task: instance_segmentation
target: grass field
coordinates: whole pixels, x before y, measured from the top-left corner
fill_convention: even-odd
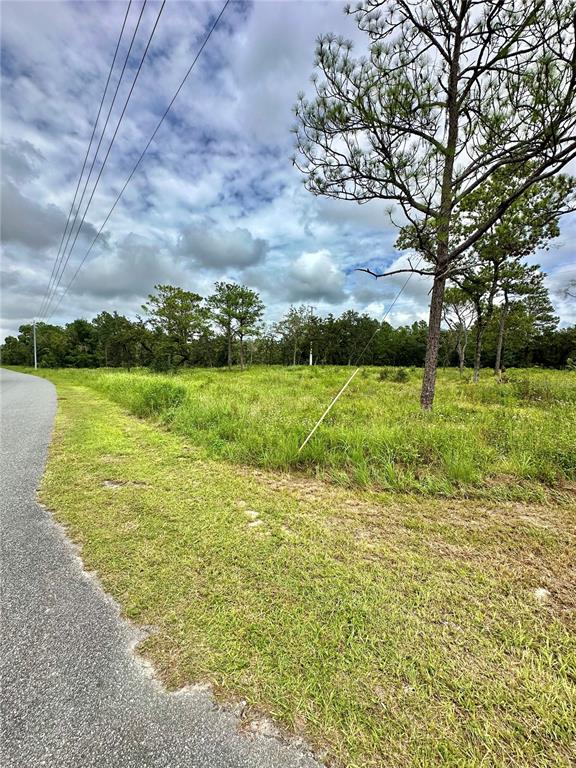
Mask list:
[[[100,372],[46,372],[56,383],[60,399],[57,424],[40,496],[81,546],[86,568],[94,570],[129,618],[154,629],[141,648],[168,687],[208,681],[224,699],[245,698],[250,713],[263,712],[325,753],[327,764],[350,768],[571,766],[576,742],[576,658],[575,583],[576,507],[569,486],[575,470],[569,420],[574,417],[574,380],[564,373],[514,373],[517,384],[499,386],[487,380],[474,390],[450,373],[441,375],[438,408],[432,416],[418,413],[416,373],[407,384],[377,381],[374,370],[358,381],[300,466],[292,454],[347,370],[258,370],[245,374],[203,370],[172,377]],[[387,482],[383,464],[362,475],[377,452],[378,436],[387,438],[384,449],[399,457],[395,483]],[[474,467],[474,478],[445,475],[457,455]],[[456,441],[451,454],[446,436],[433,461],[422,449],[445,431]],[[540,494],[546,504],[505,499]],[[428,456],[425,473],[419,473],[417,455]],[[520,487],[506,492],[503,473]],[[486,498],[461,498],[467,488]],[[550,494],[551,483],[565,486],[561,494]],[[315,478],[285,468],[303,468]]]
[[[257,368],[249,371],[195,370],[171,376],[113,371],[60,371],[59,380],[84,384],[100,392],[138,416],[153,417],[207,451],[210,457],[272,469],[297,469],[341,484],[424,493],[542,500],[551,487],[560,492],[576,480],[576,451],[573,428],[576,423],[576,373],[538,370],[509,372],[509,383],[501,384],[486,372],[478,386],[461,380],[456,371],[440,372],[434,412],[422,413],[419,407],[420,371],[409,371],[407,382],[395,382],[397,372],[391,369],[367,369],[360,373],[300,456],[297,448],[348,376],[350,368]]]

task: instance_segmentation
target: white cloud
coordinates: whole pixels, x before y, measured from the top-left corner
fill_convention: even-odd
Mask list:
[[[557,269],[547,278],[546,282],[555,311],[559,314],[563,321],[562,325],[566,325],[576,322],[576,279],[576,259],[569,263],[561,266]]]
[[[344,301],[346,297],[344,290],[345,276],[330,251],[326,250],[320,250],[315,252],[306,252],[297,258],[288,270],[282,281],[285,287],[286,297],[289,301],[299,302],[324,301],[335,304]]]
[[[127,235],[113,251],[109,251],[99,256],[89,268],[79,274],[78,280],[73,284],[72,292],[74,296],[126,299],[132,298],[137,300],[151,292],[155,283],[182,284],[186,279],[186,271],[177,262],[173,255],[165,250],[137,235]]]
[[[53,205],[44,206],[20,193],[16,185],[7,178],[2,181],[1,196],[1,236],[4,243],[19,243],[34,248],[44,248],[58,243],[65,225],[66,218],[62,211]]]
[[[247,229],[238,227],[231,229],[220,229],[211,222],[206,220],[187,227],[180,236],[178,245],[180,254],[197,265],[216,272],[233,268],[245,268],[261,262],[265,257],[267,249],[267,244],[265,240],[253,237]]]

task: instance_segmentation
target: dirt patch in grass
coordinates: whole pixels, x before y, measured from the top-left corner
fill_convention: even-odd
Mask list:
[[[354,491],[311,479],[238,467],[210,459],[177,436],[126,414],[116,405],[86,389],[64,386],[66,400],[61,403],[41,496],[82,548],[82,557],[132,621],[158,629],[139,648],[170,688],[208,682],[219,693],[327,750],[328,761],[352,768],[427,766],[553,767],[571,765],[576,728],[575,636],[572,591],[576,512],[575,506],[443,500],[404,495]],[[121,472],[110,468],[111,457],[122,457]],[[109,480],[122,483],[116,490],[102,485]],[[538,588],[549,592],[545,600],[537,598]]]
[[[129,487],[130,488],[146,488],[148,484],[142,481],[130,480],[122,480],[104,479],[101,485],[105,488],[116,489]]]

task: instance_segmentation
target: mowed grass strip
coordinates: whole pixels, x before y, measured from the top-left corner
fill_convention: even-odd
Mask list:
[[[40,496],[81,546],[86,568],[94,570],[131,620],[156,628],[141,648],[169,688],[209,680],[224,698],[239,697],[329,753],[329,763],[356,768],[400,766],[569,766],[573,758],[576,732],[576,645],[573,616],[573,560],[576,520],[575,508],[435,499],[354,491],[304,478],[237,467],[209,458],[209,451],[130,414],[89,388],[72,385],[60,377],[57,424]],[[543,602],[534,592],[541,587],[550,593]]]
[[[301,454],[297,449],[351,372],[348,368],[264,367],[244,371],[194,369],[174,375],[158,375],[142,372],[65,370],[44,375],[92,387],[139,416],[154,417],[205,450],[213,458],[272,469],[299,471],[343,485],[426,494],[543,501],[552,494],[573,493],[576,479],[576,447],[573,428],[576,423],[576,374],[566,371],[530,370],[509,372],[510,382],[500,384],[486,371],[477,386],[459,377],[455,370],[439,371],[436,402],[432,413],[423,413],[419,406],[420,370],[408,371],[406,382],[396,382],[396,369],[363,369]]]

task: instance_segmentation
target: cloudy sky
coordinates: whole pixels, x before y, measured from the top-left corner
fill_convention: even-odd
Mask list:
[[[388,266],[404,257],[393,249],[396,233],[382,204],[363,205],[315,198],[304,189],[299,172],[293,166],[292,107],[299,91],[310,89],[315,39],[326,31],[350,36],[361,50],[364,41],[339,2],[277,2],[232,2],[87,261],[50,321],[62,323],[79,316],[90,318],[103,309],[134,315],[155,283],[171,283],[208,295],[215,280],[229,279],[243,282],[260,291],[268,307],[269,319],[276,319],[291,303],[313,304],[321,314],[353,308],[380,316],[403,283],[402,276],[377,281],[353,270],[358,265]],[[2,2],[2,335],[37,316],[48,284],[126,9],[126,2]],[[168,0],[61,284],[67,285],[186,71],[221,4]],[[576,312],[560,291],[576,273],[576,221],[563,221],[561,238],[537,259],[548,273],[552,299],[564,325],[576,321]],[[104,155],[160,5],[156,0],[148,0],[100,155]],[[427,317],[427,282],[414,276],[388,319],[396,325]],[[112,93],[143,3],[133,1],[111,84]],[[98,162],[88,192],[99,170]]]

